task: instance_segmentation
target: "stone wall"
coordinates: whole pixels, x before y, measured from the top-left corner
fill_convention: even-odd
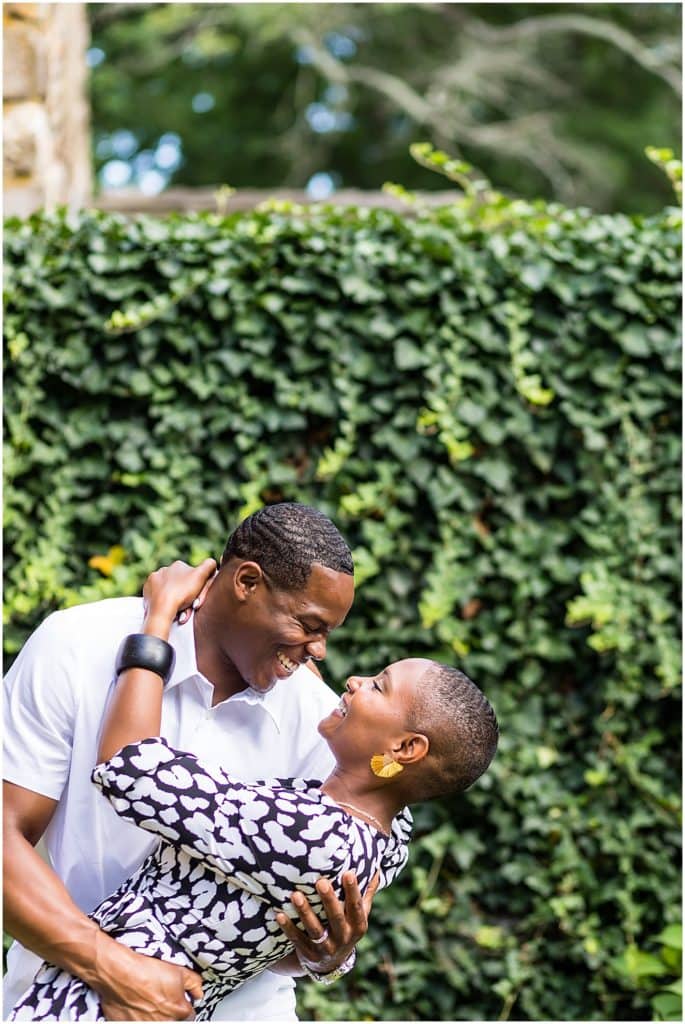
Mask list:
[[[117,189],[102,193],[94,199],[92,205],[100,209],[132,215],[142,213],[161,216],[173,212],[191,212],[208,211],[226,214],[253,209],[262,203],[272,200],[289,202],[306,206],[317,202],[303,190],[285,189],[237,189],[226,196],[224,187],[183,187],[178,186],[167,189],[158,195],[146,196],[137,189]],[[343,189],[335,192],[324,202],[345,206],[378,207],[404,212],[410,215],[413,209],[406,203],[392,195],[381,191]],[[414,192],[418,206],[437,206],[449,204],[463,198],[463,192],[456,190],[439,190],[428,192]]]
[[[38,208],[66,204],[74,208],[89,204],[92,183],[89,144],[89,110],[86,96],[88,28],[84,3],[47,4],[3,3],[4,48],[3,91],[4,188],[4,214],[25,216]]]

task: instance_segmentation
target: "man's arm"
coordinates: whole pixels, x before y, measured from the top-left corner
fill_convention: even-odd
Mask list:
[[[189,1020],[195,1016],[185,991],[198,991],[199,976],[183,968],[135,953],[108,936],[75,905],[59,878],[35,851],[34,846],[47,826],[57,805],[55,801],[6,781],[3,785],[3,888],[5,929],[24,945],[42,957],[81,978],[100,995],[106,1018],[114,1020]]]

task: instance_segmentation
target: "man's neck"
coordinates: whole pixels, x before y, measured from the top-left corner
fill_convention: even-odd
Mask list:
[[[214,687],[212,707],[247,688],[246,684],[231,661],[225,657],[212,634],[211,623],[207,621],[207,612],[202,607],[193,616],[193,625],[196,660],[199,671]]]

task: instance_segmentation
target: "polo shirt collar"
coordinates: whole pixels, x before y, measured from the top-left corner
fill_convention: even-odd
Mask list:
[[[271,690],[265,693],[258,692],[248,687],[232,696],[216,707],[220,707],[224,704],[238,702],[262,707],[272,720],[278,732],[282,733],[287,711],[287,703],[291,697],[287,692],[289,680],[282,680],[277,682]]]
[[[166,689],[171,689],[187,678],[200,674],[197,664],[194,637],[193,616],[184,624],[180,626],[177,622],[173,623],[170,631],[169,640],[174,648],[176,656],[174,669],[170,679],[166,685]]]
[[[190,677],[198,677],[211,686],[211,682],[198,669],[194,637],[193,616],[182,626],[177,623],[172,624],[169,638],[176,652],[176,659],[172,676],[164,689],[172,689]],[[260,693],[247,687],[216,707],[220,707],[229,701],[242,702],[253,705],[261,705],[271,718],[280,734],[282,730],[286,712],[286,703],[290,697],[287,692],[289,680],[280,680],[268,693]],[[305,666],[301,666],[296,672],[311,672]]]
[[[286,714],[286,703],[293,697],[287,693],[290,680],[279,680],[272,689],[265,693],[256,692],[249,687],[233,696],[232,700],[240,700],[253,705],[261,705],[271,718],[278,732],[281,733]]]
[[[281,727],[287,723],[289,714],[297,700],[292,690],[296,686],[303,688],[311,687],[313,691],[317,675],[305,664],[301,664],[289,679],[279,680],[269,693],[254,696],[263,701],[265,708],[272,718],[279,732],[283,731]],[[327,712],[322,711],[321,718]]]

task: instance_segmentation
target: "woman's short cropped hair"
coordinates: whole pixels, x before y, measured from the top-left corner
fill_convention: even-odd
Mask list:
[[[497,720],[492,706],[478,687],[462,672],[458,669],[435,662],[421,677],[410,713],[410,728],[427,736],[430,744],[429,755],[421,764],[422,770],[417,786],[421,790],[416,795],[419,800],[430,799],[465,790],[483,774],[491,762],[497,749],[499,733]]]

